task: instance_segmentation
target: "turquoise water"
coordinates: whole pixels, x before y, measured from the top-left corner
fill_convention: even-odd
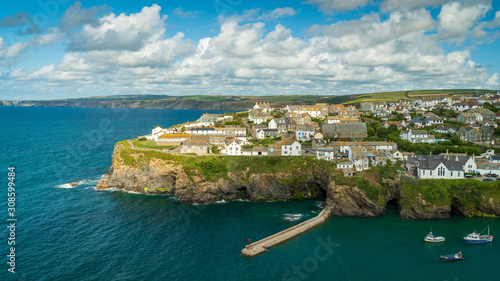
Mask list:
[[[115,191],[95,191],[95,184],[100,177],[109,170],[114,142],[147,133],[157,125],[165,127],[173,124],[196,119],[206,111],[139,109],[24,108],[0,107],[1,178],[0,183],[0,211],[2,224],[0,234],[0,254],[2,258],[0,269],[0,280],[480,280],[498,280],[500,255],[499,241],[481,245],[466,245],[460,238],[475,229],[481,230],[489,224],[493,235],[500,236],[500,222],[494,219],[466,219],[455,217],[446,221],[415,221],[398,219],[396,207],[389,208],[387,215],[377,218],[331,218],[326,224],[254,258],[242,258],[239,253],[249,239],[258,240],[314,216],[319,212],[318,201],[252,203],[242,202],[192,206],[179,204],[175,199],[164,196],[146,196]],[[10,165],[16,167],[16,215],[18,219],[16,233],[16,274],[7,273],[8,235],[7,226],[7,169]],[[431,226],[436,234],[446,236],[447,242],[440,244],[424,244],[423,239]],[[438,256],[453,253],[461,249],[466,260],[459,262],[441,262]],[[300,221],[290,222],[283,220],[284,214],[303,214]],[[82,181],[80,186],[73,188],[59,188],[63,183]]]

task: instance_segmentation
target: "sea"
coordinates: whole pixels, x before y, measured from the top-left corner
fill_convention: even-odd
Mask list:
[[[114,144],[118,141],[148,134],[158,125],[165,127],[199,118],[206,111],[194,110],[148,109],[44,108],[0,107],[0,253],[1,259],[0,280],[292,280],[500,280],[500,219],[486,218],[463,218],[455,216],[445,221],[418,221],[397,218],[397,206],[389,206],[387,214],[377,218],[359,218],[331,217],[327,223],[252,258],[240,256],[241,251],[249,241],[256,241],[316,216],[321,210],[321,200],[253,203],[242,201],[194,205],[182,205],[172,196],[149,196],[118,191],[96,191],[96,183],[109,170]],[[461,238],[474,230],[481,231],[490,224],[492,234],[499,236],[492,244],[466,245]],[[428,244],[422,240],[431,228],[436,235],[446,236],[446,243]],[[462,251],[465,261],[443,262],[438,257]],[[11,197],[15,198],[15,210],[8,210]],[[9,182],[16,188],[9,193]],[[67,183],[79,182],[74,188]],[[9,167],[15,172],[9,178]]]

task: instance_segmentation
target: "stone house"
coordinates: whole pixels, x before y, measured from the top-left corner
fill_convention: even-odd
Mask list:
[[[493,134],[493,128],[489,126],[475,127],[469,126],[465,126],[467,127],[461,127],[457,132],[457,137],[463,142],[489,142],[492,140]]]
[[[272,107],[268,104],[270,103],[260,102],[262,103],[257,102],[256,103],[253,108],[254,110],[258,110],[263,112],[270,113],[272,111]]]
[[[292,119],[297,125],[310,125],[312,124],[311,117],[309,114],[305,113],[301,113],[287,112],[286,114],[285,112],[285,117]]]
[[[182,143],[181,152],[183,154],[193,153],[197,155],[205,155],[210,153],[210,146],[208,142],[203,140],[187,140]]]
[[[250,110],[248,116],[249,120],[255,124],[259,124],[264,123],[273,118],[272,115],[264,111],[256,110]]]
[[[360,108],[361,111],[373,111],[375,109],[375,105],[373,103],[369,102],[363,102],[365,103],[361,103]]]
[[[365,123],[339,123],[337,124],[322,124],[322,132],[325,137],[329,137],[346,139],[350,139],[354,138],[358,139],[362,139],[367,137],[367,128]]]
[[[205,113],[198,119],[198,126],[209,126],[214,125],[219,119],[223,119],[221,118],[219,118],[219,114],[215,114]]]
[[[474,124],[483,121],[483,117],[480,113],[470,112],[461,112],[457,117],[457,121],[466,124]]]
[[[285,133],[289,131],[293,131],[296,127],[297,124],[292,119],[287,117],[282,117],[284,118],[275,118],[270,121],[268,125],[268,128],[272,129],[276,129],[281,133]]]
[[[162,134],[164,135],[159,136],[157,141],[157,145],[162,146],[178,146],[180,145],[187,140],[190,139],[191,135],[189,134]]]

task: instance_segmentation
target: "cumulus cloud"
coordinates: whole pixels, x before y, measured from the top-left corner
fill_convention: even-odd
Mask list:
[[[61,19],[60,24],[60,29],[64,32],[70,31],[77,26],[84,25],[88,24],[89,25],[96,26],[100,23],[95,17],[102,11],[106,10],[107,6],[106,5],[102,6],[96,6],[86,9],[81,7],[81,2],[77,1],[67,9],[64,13]]]
[[[128,16],[124,14],[117,15],[111,14],[106,15],[100,19],[97,26],[87,24],[83,26],[83,30],[69,35],[70,42],[68,46],[69,51],[115,50],[121,50],[136,51],[142,48],[147,41],[152,37],[163,33],[164,29],[164,22],[159,13],[161,9],[157,4],[150,7],[144,7],[140,13],[132,14]]]
[[[309,4],[314,6],[318,8],[318,10],[325,14],[331,14],[335,11],[347,11],[356,9],[359,7],[363,7],[367,5],[370,0],[308,0],[302,3]]]
[[[296,11],[292,8],[290,7],[287,7],[283,8],[278,8],[272,11],[265,13],[257,18],[259,19],[257,20],[262,20],[267,21],[276,19],[288,16],[292,16],[296,15]]]
[[[449,39],[457,43],[463,43],[467,38],[471,30],[479,19],[483,18],[487,12],[491,9],[491,5],[481,3],[471,6],[467,6],[459,2],[452,2],[446,4],[441,7],[441,10],[438,16],[439,23],[438,36],[442,39]]]

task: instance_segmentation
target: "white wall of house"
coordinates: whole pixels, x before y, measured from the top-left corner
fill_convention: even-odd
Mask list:
[[[351,162],[341,162],[337,163],[337,168],[342,169],[352,168],[351,169],[354,167],[354,164]]]
[[[268,124],[268,128],[273,129],[277,129],[277,123],[273,118]]]
[[[452,171],[448,170],[444,164],[440,163],[434,170],[426,170],[418,168],[418,175],[420,179],[459,179],[464,178],[464,171]]]
[[[317,149],[319,150],[316,150],[316,155],[317,159],[321,159],[331,161],[334,159],[334,153],[333,151],[329,151],[321,150]]]
[[[241,156],[242,154],[242,149],[240,144],[236,142],[232,141],[229,145],[226,145],[225,151],[228,156]]]
[[[282,145],[282,150],[281,148],[282,156],[301,156],[301,144],[298,142],[296,141],[290,145]]]

